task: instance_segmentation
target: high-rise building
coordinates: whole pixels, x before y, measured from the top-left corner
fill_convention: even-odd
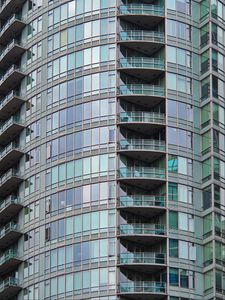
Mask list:
[[[219,0],[56,0],[1,0],[0,7],[0,260],[0,300],[58,300],[62,299],[123,300],[127,299],[142,300],[225,300],[225,49],[225,0]]]

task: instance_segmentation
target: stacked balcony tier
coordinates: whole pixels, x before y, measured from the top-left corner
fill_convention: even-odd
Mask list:
[[[23,129],[25,127],[24,125],[18,117],[13,116],[0,126],[0,145],[4,146],[15,139]]]
[[[25,47],[18,41],[16,40],[12,40],[0,53],[0,68],[6,69],[7,68],[11,65],[17,62],[21,56],[25,51]]]
[[[14,277],[10,277],[6,279],[0,284],[0,300],[10,300],[14,299],[14,298],[19,292],[22,288],[20,287],[18,279]]]
[[[12,142],[0,151],[0,167],[1,173],[6,171],[6,170],[10,168],[17,163],[23,154],[23,152],[17,144]]]
[[[18,92],[14,91],[11,91],[11,92],[0,100],[0,119],[5,120],[9,118],[9,117],[17,112],[24,102],[24,99],[20,96]]]
[[[25,76],[25,74],[21,68],[17,66],[13,65],[5,72],[5,73],[0,79],[0,94],[2,94],[4,95],[10,92],[18,86],[21,81]]]
[[[21,202],[19,198],[12,196],[10,196],[0,202],[0,224],[4,224],[10,221],[13,217],[17,215],[20,210],[21,210],[22,206]]]
[[[20,173],[16,170],[12,168],[10,169],[0,177],[0,194],[2,198],[3,198],[11,194],[17,189],[19,185],[23,180],[23,179]]]
[[[8,248],[8,247],[16,242],[22,234],[19,229],[19,227],[17,223],[11,222],[5,225],[6,226],[1,227],[0,232],[0,249],[4,249]]]
[[[15,14],[14,14],[4,23],[0,30],[0,43],[4,45],[7,45],[11,40],[16,38],[20,33],[22,30],[26,25],[26,24],[22,18],[21,15]]]
[[[9,273],[15,270],[22,261],[19,257],[18,254],[18,252],[12,249],[8,250],[1,256],[0,261],[0,274],[1,276],[7,273]]]

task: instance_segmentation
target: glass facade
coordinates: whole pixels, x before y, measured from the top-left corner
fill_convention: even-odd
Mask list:
[[[222,300],[225,296],[225,277],[223,268],[225,264],[225,103],[224,49],[225,43],[225,0],[139,0],[1,0],[0,5],[0,232],[0,300],[55,300],[64,299],[123,300],[127,299],[202,300]]]

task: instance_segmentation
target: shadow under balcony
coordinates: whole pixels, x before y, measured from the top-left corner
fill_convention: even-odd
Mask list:
[[[6,197],[7,196],[17,189],[19,185],[23,180],[22,175],[21,177],[20,173],[13,169],[10,169],[0,177],[0,194],[2,198]]]
[[[121,253],[118,258],[118,264],[122,269],[138,272],[142,272],[147,274],[150,273],[158,272],[166,267],[166,255],[162,253],[143,252],[129,253],[131,252],[127,253]]]
[[[12,196],[7,197],[7,198],[0,202],[0,223],[3,224],[4,224],[10,221],[13,217],[17,215],[23,206],[19,198]]]
[[[19,230],[19,228],[18,224],[14,223],[15,222],[10,222],[1,228],[0,233],[0,249],[5,249],[9,247],[9,246],[13,244],[19,239],[22,234]]]
[[[122,20],[133,23],[137,25],[146,27],[153,26],[160,22],[164,19],[164,15],[165,15],[163,6],[150,4],[135,3],[133,4],[121,5],[119,8],[119,16]]]
[[[20,58],[21,56],[25,51],[25,47],[23,47],[19,41],[13,40],[1,51],[0,56],[0,68],[6,69],[7,68],[11,65],[16,63]]]
[[[0,94],[4,94],[4,95],[8,93],[12,90],[16,88],[24,77],[25,77],[25,74],[18,66],[12,65],[1,78],[0,81]]]
[[[139,243],[144,244],[147,246],[152,245],[158,243],[162,241],[166,238],[166,231],[165,226],[160,224],[140,223],[136,223],[132,224],[122,224],[119,226],[118,233],[119,238],[124,240],[128,242]]]
[[[16,113],[25,101],[19,94],[17,91],[11,91],[10,93],[0,100],[0,119],[5,120],[6,120],[11,116]]]
[[[10,277],[6,279],[0,284],[0,300],[9,300],[14,299],[14,298],[19,292],[19,291],[23,288],[19,286],[19,282],[17,278],[13,277]]]
[[[146,81],[150,81],[161,75],[165,70],[165,64],[164,60],[159,58],[139,57],[128,57],[126,58],[121,58],[119,61],[119,65],[118,70],[122,71],[126,74]]]
[[[165,141],[160,140],[146,139],[125,139],[118,142],[118,152],[121,154],[125,155],[130,158],[135,159],[142,160],[147,162],[151,162],[162,157],[165,153]]]
[[[163,86],[147,84],[124,84],[119,87],[118,93],[118,97],[131,103],[138,104],[145,106],[150,108],[155,106],[165,100],[165,90]]]
[[[166,296],[166,287],[165,283],[162,282],[144,281],[130,282],[132,281],[128,282],[121,282],[119,286],[118,291],[119,295],[126,299],[142,300],[155,299],[153,300],[164,299]]]
[[[148,218],[153,218],[151,217],[157,216],[164,213],[166,209],[166,203],[165,196],[145,195],[132,195],[128,196],[121,196],[118,201],[118,208],[119,208],[121,212],[127,212]]]
[[[3,172],[10,168],[17,163],[22,156],[23,154],[23,152],[18,145],[14,143],[11,143],[4,148],[4,149],[0,151],[0,172]]]
[[[136,51],[141,52],[149,56],[158,51],[164,46],[165,42],[165,37],[164,32],[157,31],[139,30],[128,30],[124,31],[119,32],[119,38],[118,43],[126,47]]]
[[[17,137],[24,128],[25,127],[21,122],[20,118],[13,116],[4,123],[2,124],[4,125],[0,126],[0,145],[4,146],[8,144],[10,142]]]
[[[22,19],[21,15],[15,14],[14,14],[7,20],[1,28],[0,33],[0,44],[7,45],[11,40],[16,38],[21,32],[22,30],[26,25],[25,21]]]
[[[10,17],[10,15],[14,14],[15,13],[22,8],[22,6],[25,1],[26,0],[4,0],[2,1],[1,1],[0,18],[0,20],[5,20]]]
[[[0,259],[0,274],[1,276],[5,274],[10,273],[17,269],[18,265],[23,261],[20,259],[16,250],[10,249],[3,254]]]

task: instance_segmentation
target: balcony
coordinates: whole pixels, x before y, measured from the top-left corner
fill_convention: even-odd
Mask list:
[[[120,283],[118,291],[119,294],[129,299],[141,300],[154,299],[154,300],[163,299],[166,297],[166,284],[162,282],[145,281],[141,281],[133,282],[129,281],[131,282],[124,282]]]
[[[165,91],[164,87],[156,85],[144,84],[127,84],[125,85],[121,85],[119,88],[118,92],[118,96],[122,99],[126,100],[132,103],[138,103],[141,105],[148,107],[152,107],[158,104],[164,100],[165,96]]]
[[[17,12],[22,6],[25,1],[26,0],[5,0],[1,1],[0,18],[0,20],[7,20],[12,14]]]
[[[165,37],[164,32],[157,31],[139,30],[128,30],[124,31],[120,31],[118,41],[121,45],[123,45],[133,50],[144,53],[144,54],[151,55],[159,50],[165,43]]]
[[[16,223],[12,222],[8,223],[8,224],[1,228],[0,233],[0,249],[5,249],[9,247],[11,245],[17,241],[22,234],[19,230],[19,227]]]
[[[165,63],[164,59],[157,58],[141,57],[128,57],[126,58],[121,58],[119,61],[119,69],[128,75],[136,77],[143,80],[150,81],[154,79],[163,73],[165,69]]]
[[[165,212],[166,206],[166,201],[165,196],[145,195],[133,195],[129,196],[121,196],[118,201],[118,206],[121,212],[125,211],[126,212],[132,213],[136,215],[142,216],[150,218],[154,216],[159,215]]]
[[[141,243],[147,246],[155,244],[159,242],[160,242],[166,238],[166,231],[165,226],[161,224],[139,223],[135,223],[133,224],[121,224],[119,227],[118,234],[120,238],[126,241],[136,243]]]
[[[119,16],[122,20],[133,23],[137,25],[146,26],[147,23],[150,26],[154,25],[159,22],[163,20],[164,16],[164,9],[162,6],[149,4],[135,4],[137,3],[133,4],[121,5],[119,9]]]
[[[149,162],[153,161],[160,158],[165,152],[165,141],[149,139],[125,139],[118,142],[118,151],[122,154],[124,154],[129,157],[133,159],[140,159]]]
[[[11,91],[9,94],[2,99],[0,101],[0,119],[5,120],[7,119],[18,111],[22,104],[25,102],[19,94],[19,93],[15,91]]]
[[[124,112],[120,113],[118,120],[119,124],[128,129],[133,131],[134,132],[143,133],[147,133],[151,135],[159,131],[165,127],[165,114],[161,113],[150,112],[144,111],[126,111],[128,112]]]
[[[18,279],[14,277],[10,277],[6,279],[0,284],[0,300],[9,300],[14,299],[14,298],[19,292],[22,288],[19,285]]]
[[[0,194],[2,198],[6,197],[7,196],[17,189],[19,185],[23,180],[20,174],[20,173],[13,169],[9,169],[5,174],[0,177]]]
[[[25,74],[18,66],[12,65],[5,73],[1,78],[0,81],[0,94],[4,94],[4,95],[8,93],[12,90],[16,88],[24,77],[25,75]]]
[[[10,142],[17,137],[24,128],[25,127],[21,122],[20,118],[13,116],[0,126],[0,145],[4,146],[8,144]]]
[[[7,223],[11,219],[18,214],[18,213],[21,209],[23,207],[19,198],[12,196],[10,196],[4,200],[0,202],[0,223],[3,224]]]
[[[118,259],[118,262],[119,266],[127,270],[134,271],[138,272],[151,273],[159,271],[164,268],[165,268],[166,264],[166,255],[162,253],[142,252],[138,252],[134,253],[121,253]]]
[[[6,69],[7,68],[11,65],[17,62],[21,56],[25,51],[25,49],[19,41],[13,40],[1,51],[0,58],[0,68]]]
[[[10,273],[15,270],[22,261],[18,256],[18,254],[16,250],[10,249],[3,254],[0,259],[0,274],[1,276],[7,273]]]
[[[10,168],[17,163],[23,154],[23,152],[19,147],[18,145],[14,143],[11,143],[5,147],[1,152],[0,150],[0,173],[4,172],[5,171]]]
[[[9,41],[16,38],[21,32],[22,30],[26,25],[26,24],[22,19],[21,15],[14,14],[7,20],[1,28],[0,33],[0,44],[7,45]]]

